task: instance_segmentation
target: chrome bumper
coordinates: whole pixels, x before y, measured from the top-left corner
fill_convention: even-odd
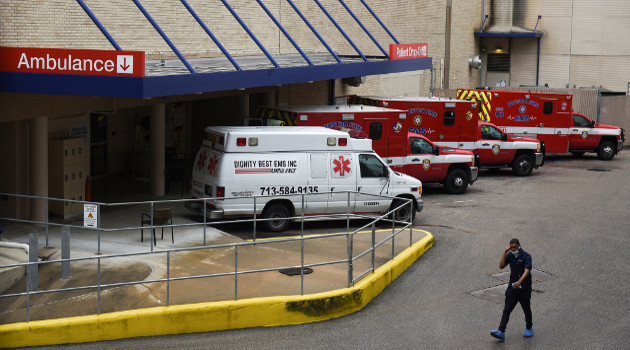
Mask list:
[[[469,181],[469,184],[473,184],[478,178],[478,174],[479,170],[478,167],[474,166],[472,167],[470,167],[471,173],[471,177]]]
[[[618,140],[617,151],[618,152],[622,150],[623,148],[623,142],[622,140]]]
[[[535,154],[535,168],[537,168],[541,166],[543,162],[544,158],[544,154],[539,152],[538,152],[536,153]]]
[[[214,220],[215,219],[223,219],[224,215],[223,210],[214,208],[212,207],[206,206],[205,216],[210,219]],[[198,202],[190,201],[183,205],[188,209],[201,215],[203,215],[203,204]]]

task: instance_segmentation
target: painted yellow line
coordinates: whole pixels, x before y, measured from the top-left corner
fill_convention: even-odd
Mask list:
[[[245,328],[300,324],[326,320],[348,315],[362,309],[434,244],[434,236],[426,231],[418,230],[424,232],[426,236],[353,286],[329,292],[300,296],[269,297],[232,301],[203,303],[150,308],[86,316],[0,325],[0,345],[8,348],[90,342],[138,337],[178,334]]]
[[[260,238],[256,238],[256,241],[265,241],[291,238],[289,239],[297,238],[301,238],[301,235],[296,235],[292,236],[284,236],[272,237]],[[304,235],[303,237],[307,238],[319,236],[323,238],[328,235],[333,235],[343,233],[341,232],[334,233],[330,233],[314,234]],[[383,232],[392,231],[391,229],[378,229],[374,232]],[[356,233],[371,233],[371,230],[364,230],[363,231],[359,231]],[[246,240],[246,242],[254,242],[253,238]],[[427,232],[419,229],[414,229],[414,231]],[[397,230],[400,228],[396,228]],[[347,232],[342,232],[345,233]]]

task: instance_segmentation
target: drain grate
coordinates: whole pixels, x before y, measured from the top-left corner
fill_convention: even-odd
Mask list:
[[[505,293],[508,283],[502,283],[504,284],[497,285],[468,293],[468,294],[493,303],[502,304],[505,300]],[[559,277],[538,269],[531,269],[532,282],[541,282],[559,278]],[[487,275],[489,276],[505,282],[509,282],[510,271],[506,271]],[[541,290],[532,289],[532,295],[543,293]]]
[[[304,275],[309,274],[313,272],[312,268],[306,267],[302,268],[298,267],[296,268],[290,268],[279,270],[279,272],[288,275],[288,276],[301,275],[301,273],[306,274]]]
[[[507,286],[507,283],[491,287],[472,292],[469,292],[469,294],[478,298],[491,302],[498,304],[503,304],[505,300],[505,294]],[[540,293],[535,290],[532,290],[532,296]]]
[[[613,171],[611,169],[599,168],[591,168],[587,169],[588,171],[599,172],[609,172]]]
[[[549,280],[558,278],[558,277],[544,271],[536,269],[531,269],[532,282],[541,282]],[[510,271],[499,272],[501,273],[490,274],[489,276],[507,282],[509,281]]]

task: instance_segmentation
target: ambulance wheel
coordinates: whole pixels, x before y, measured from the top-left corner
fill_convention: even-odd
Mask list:
[[[615,154],[615,147],[613,143],[609,141],[605,141],[600,144],[600,145],[597,150],[597,154],[599,159],[602,160],[612,160]]]
[[[412,221],[415,217],[415,207],[412,201],[411,206],[405,201],[401,200],[393,200],[389,210],[393,210],[398,207],[403,206],[401,208],[393,212],[391,218],[395,221],[402,221],[407,222]]]
[[[290,212],[288,208],[284,205],[280,204],[272,204],[263,211],[262,217],[265,219],[273,219],[264,222],[264,225],[267,230],[273,232],[280,232],[286,230],[290,224],[290,220],[286,219],[290,216]]]
[[[446,177],[445,183],[445,187],[448,193],[455,194],[461,194],[465,192],[468,186],[469,180],[467,173],[463,170],[459,168],[454,169],[450,170]]]
[[[519,154],[514,160],[512,168],[514,172],[517,176],[529,176],[533,169],[533,160],[531,156],[527,154]]]

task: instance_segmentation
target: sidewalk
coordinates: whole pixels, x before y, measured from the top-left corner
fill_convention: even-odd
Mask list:
[[[167,305],[171,305],[276,296],[319,293],[346,287],[348,282],[347,240],[345,236],[307,240],[304,244],[304,265],[338,260],[342,263],[314,267],[312,274],[305,274],[302,287],[301,276],[288,276],[277,271],[239,274],[236,283],[234,275],[184,280],[165,282],[141,283],[135,285],[104,288],[100,296],[101,313]],[[161,240],[161,229],[156,229],[157,245],[153,254],[128,257],[106,258],[110,254],[151,252],[150,228],[145,230],[142,243],[139,229],[101,233],[101,284],[154,280],[198,275],[234,273],[235,251],[234,247],[170,252],[170,270],[167,272],[167,254],[161,250],[203,246],[203,223],[199,224],[198,219],[183,208],[173,206],[174,224],[195,224],[195,226],[178,227],[174,229],[175,244],[171,242],[170,228],[165,228],[165,238]],[[30,295],[29,320],[37,320],[94,314],[98,312],[98,290],[88,289]],[[270,235],[259,232],[259,244],[238,248],[238,271],[275,268],[289,266],[300,266],[302,262],[300,241],[272,243],[261,237]],[[62,280],[60,263],[40,265],[38,291],[96,285],[98,268],[96,259],[71,262],[71,278]],[[82,228],[71,228],[71,258],[95,256],[98,249],[97,232]],[[26,321],[26,296],[0,298],[0,324]],[[135,205],[122,208],[107,208],[101,212],[103,222],[115,220],[117,228],[139,226],[140,207]],[[241,243],[250,240],[252,236],[248,224],[240,224],[239,230],[247,232],[240,238],[206,225],[206,245]],[[48,260],[60,260],[61,227],[49,228],[49,249],[45,248],[45,229],[39,232],[40,254]],[[2,238],[17,242],[28,242],[29,233],[36,228],[30,224],[2,223],[5,230]],[[370,248],[372,232],[356,234],[353,245],[354,256]],[[375,249],[375,266],[379,267],[392,257],[391,242]],[[353,263],[354,278],[371,268],[371,253]],[[396,239],[395,254],[409,247],[409,233],[401,233]],[[26,278],[22,278],[2,294],[21,293],[26,291]],[[376,237],[377,243],[391,233],[391,228],[378,230]],[[345,234],[345,222],[339,221],[334,227]],[[295,230],[281,234],[282,238],[301,234]],[[426,235],[415,232],[414,243]],[[74,220],[68,224],[81,225],[81,221]]]

